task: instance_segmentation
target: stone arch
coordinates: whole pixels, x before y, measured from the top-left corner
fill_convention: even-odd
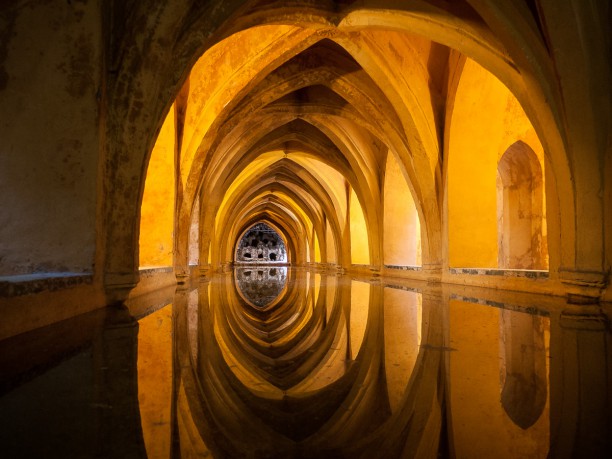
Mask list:
[[[525,48],[512,45],[512,39],[520,35],[520,42],[530,43],[522,29],[521,12],[492,9],[487,2],[475,2],[474,10],[462,11],[450,6],[440,7],[430,6],[416,13],[408,7],[404,10],[391,3],[388,10],[367,8],[344,11],[318,4],[305,10],[300,6],[272,12],[256,2],[235,1],[222,9],[194,8],[187,13],[179,8],[159,7],[152,13],[161,20],[139,24],[137,19],[146,12],[137,8],[125,28],[146,33],[158,45],[148,50],[136,45],[131,52],[112,57],[118,70],[109,89],[110,106],[114,116],[108,130],[110,140],[106,182],[111,183],[107,210],[105,284],[110,288],[128,286],[135,281],[138,229],[135,223],[142,191],[143,175],[154,136],[163,113],[186,78],[185,72],[206,49],[235,32],[259,24],[279,22],[343,32],[356,31],[371,26],[403,31],[411,30],[462,52],[478,61],[504,81],[524,104],[538,132],[544,133],[543,141],[551,160],[551,171],[563,188],[571,188],[571,173],[565,152],[566,144],[559,131],[563,104],[551,82],[555,81],[553,65],[539,36],[536,44]],[[577,264],[576,254],[575,219],[574,193],[559,192],[554,198],[559,200],[559,234],[568,244],[561,252],[557,265],[573,267]],[[175,54],[176,68],[156,73],[150,70],[168,54]],[[169,30],[172,36],[189,37],[173,48],[158,38],[168,35]],[[497,40],[492,31],[498,24],[511,24]],[[135,119],[146,112],[146,120],[135,128]],[[130,39],[124,37],[123,48],[130,49]],[[157,29],[148,29],[153,22]],[[441,204],[428,203],[435,208]]]
[[[292,160],[282,158],[263,170],[255,169],[251,177],[243,181],[229,193],[226,203],[217,213],[219,229],[222,233],[232,235],[237,221],[241,221],[244,215],[251,215],[258,207],[276,206],[283,214],[294,213],[292,218],[287,217],[287,221],[294,220],[299,223],[301,230],[294,234],[305,233],[309,225],[306,220],[310,221],[319,241],[325,241],[324,223],[331,226],[335,250],[340,251],[339,241],[340,227],[335,205],[336,201],[314,175]],[[231,254],[223,248],[228,246],[226,241],[221,241],[213,247],[213,259],[223,263],[225,258]],[[297,239],[309,240],[309,244],[313,242],[307,237],[302,236]],[[209,245],[212,239],[207,239]],[[336,255],[342,258],[342,253]]]
[[[510,144],[532,151],[532,160],[538,163],[531,168],[539,178],[537,187],[539,209],[544,209],[544,196],[554,203],[557,192],[554,177],[546,181],[546,194],[543,190],[544,181],[542,171],[548,158],[544,147],[531,121],[516,98],[504,84],[492,74],[472,60],[467,59],[458,61],[453,88],[453,97],[447,113],[445,169],[446,193],[446,227],[448,234],[448,265],[453,268],[495,268],[499,266],[511,267],[506,263],[499,264],[498,236],[505,233],[498,231],[497,206],[498,163]],[[533,243],[543,246],[542,235],[546,233],[540,229],[538,239]],[[512,266],[526,268],[526,264],[513,262]],[[509,162],[504,170],[511,171],[513,167]],[[542,210],[536,210],[537,215],[543,216]]]
[[[522,141],[518,141],[510,146],[503,154],[498,164],[497,195],[498,211],[498,264],[499,268],[524,269],[548,269],[548,258],[546,238],[546,229],[543,172],[538,160],[532,149]]]

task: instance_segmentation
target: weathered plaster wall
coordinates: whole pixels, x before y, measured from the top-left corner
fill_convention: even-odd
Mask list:
[[[189,265],[195,265],[199,264],[199,237],[200,229],[199,225],[200,221],[200,199],[198,195],[194,203],[191,220],[189,239]]]
[[[531,147],[536,156],[542,170],[544,170],[543,149],[529,120],[511,92],[494,76],[475,62],[467,58],[457,86],[448,133],[448,166],[447,173],[448,195],[448,227],[449,267],[498,267],[497,176],[498,162],[509,146],[520,140]]]
[[[100,141],[99,99],[101,95],[102,51],[102,21],[100,0],[69,2],[22,2],[0,9],[0,169],[0,194],[2,201],[0,216],[0,275],[52,271],[70,271],[85,272],[93,270],[96,232],[96,190]]]
[[[527,145],[519,141],[510,146],[504,154],[498,164],[498,186],[497,195],[499,267],[517,269],[546,269],[548,265],[546,245],[546,231],[545,219],[543,215],[543,176],[541,167],[537,157]]]

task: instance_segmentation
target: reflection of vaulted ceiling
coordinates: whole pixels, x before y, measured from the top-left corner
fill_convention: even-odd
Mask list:
[[[287,270],[288,287],[265,308],[254,307],[244,300],[237,285],[216,278],[201,284],[196,301],[198,314],[186,314],[187,293],[183,291],[175,298],[177,311],[175,332],[180,392],[177,409],[183,421],[188,418],[208,448],[224,457],[243,457],[251,452],[256,457],[399,457],[402,451],[409,457],[420,457],[416,451],[422,448],[435,455],[440,429],[439,409],[444,405],[444,378],[440,377],[444,360],[440,348],[443,335],[438,297],[431,295],[435,308],[424,302],[422,335],[425,342],[414,355],[418,354],[414,368],[404,359],[401,365],[393,360],[384,334],[396,329],[403,344],[417,346],[419,341],[402,338],[418,333],[416,328],[402,327],[384,319],[383,284],[369,286],[341,277],[321,275],[301,270]],[[406,310],[416,306],[418,294],[397,289],[398,303]],[[398,365],[408,371],[401,382],[387,377]],[[401,403],[390,404],[391,394],[396,394]],[[197,440],[191,447],[198,449]]]
[[[313,234],[324,241],[327,226],[331,229],[336,261],[344,257],[341,239],[347,211],[346,188],[353,189],[363,209],[375,209],[380,200],[380,185],[388,152],[403,156],[412,151],[411,166],[422,160],[421,183],[433,182],[431,165],[425,157],[417,158],[422,142],[410,127],[412,114],[405,105],[392,104],[386,95],[392,87],[381,89],[382,75],[376,81],[342,45],[310,30],[284,26],[263,26],[235,34],[211,49],[196,64],[176,101],[177,111],[183,122],[197,118],[193,132],[184,132],[181,163],[186,203],[192,202],[198,191],[204,198],[201,245],[210,249],[222,259],[230,259],[237,238],[246,225],[262,220],[272,222],[291,242],[307,239],[312,246]],[[392,53],[394,40],[408,59],[414,59],[415,81],[427,88],[419,117],[439,118],[443,110],[441,92],[445,82],[449,49],[426,40],[387,31]],[[373,59],[363,49],[357,46],[352,50],[364,60]],[[434,123],[428,135],[437,143]],[[218,70],[219,75],[202,74],[212,68]],[[364,42],[376,40],[363,33],[361,38]],[[416,178],[413,170],[405,170],[409,177]],[[189,104],[199,106],[197,116]],[[410,183],[418,194],[418,181]],[[303,253],[307,248],[297,247],[297,253]],[[370,63],[376,69],[382,62]],[[366,220],[377,216],[366,214]],[[391,74],[393,69],[380,69]]]

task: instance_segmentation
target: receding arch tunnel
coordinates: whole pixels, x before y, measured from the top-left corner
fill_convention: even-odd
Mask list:
[[[480,273],[464,278],[474,268],[524,269],[527,265],[549,273],[549,283],[538,291],[595,298],[606,295],[611,254],[608,232],[609,67],[607,29],[599,23],[609,14],[583,5],[568,9],[526,1],[500,6],[491,0],[429,1],[314,1],[274,2],[251,0],[167,3],[149,0],[129,7],[109,6],[108,21],[90,6],[75,5],[74,30],[81,27],[91,36],[87,48],[91,66],[77,66],[87,99],[82,108],[89,114],[77,123],[59,125],[53,141],[81,178],[74,182],[46,167],[35,172],[51,193],[32,193],[18,173],[29,166],[10,155],[2,179],[5,193],[20,197],[6,207],[1,268],[4,275],[56,272],[94,273],[96,288],[102,289],[97,305],[122,301],[139,282],[140,268],[169,267],[182,280],[193,268],[220,270],[234,256],[222,239],[246,221],[266,211],[296,239],[297,264],[314,263],[343,270],[364,270],[436,281],[489,285]],[[540,234],[533,234],[535,262],[498,246],[522,239],[498,233],[522,226],[497,223],[495,173],[503,152],[516,143],[533,152],[542,181],[533,202],[542,202]],[[7,91],[7,120],[23,106],[30,89],[45,87],[19,63],[36,57],[21,37],[11,53],[12,81],[31,82],[16,92]],[[64,59],[56,56],[35,77],[44,80],[52,69],[67,81],[60,88],[78,98],[81,93]],[[45,148],[34,144],[14,117],[4,136],[33,154]],[[81,112],[74,105],[57,100],[48,120],[76,120]],[[52,217],[56,195],[86,202],[64,208],[66,222]],[[54,31],[47,28],[40,44],[57,42]],[[513,289],[528,290],[534,286],[528,281],[511,281]],[[12,23],[13,8],[7,8],[6,24]],[[79,23],[86,11],[93,22]],[[31,247],[31,255],[22,254],[21,247]],[[31,231],[45,224],[48,231]],[[33,118],[27,110],[22,121]]]
[[[266,25],[246,27],[227,36],[200,55],[171,105],[151,153],[142,204],[140,234],[140,266],[150,266],[169,245],[175,249],[170,260],[178,274],[187,271],[188,259],[199,259],[200,270],[221,268],[236,261],[235,242],[247,224],[266,219],[282,228],[293,265],[316,264],[329,269],[364,271],[427,278],[440,275],[443,266],[454,268],[507,268],[498,256],[499,247],[514,236],[507,234],[511,227],[499,224],[496,179],[504,145],[520,142],[532,151],[544,170],[547,158],[531,106],[523,107],[511,76],[501,71],[496,76],[461,51],[410,31],[380,26],[365,27],[349,32],[329,25],[327,34],[311,25]],[[558,192],[554,178],[534,198],[544,203]],[[543,221],[533,238],[546,239],[546,232],[546,211],[541,211]],[[149,215],[154,215],[156,228],[166,227],[166,236],[150,231]],[[168,180],[167,170],[158,164],[174,164],[176,181]],[[166,206],[165,221],[160,222],[160,206]],[[500,121],[493,128],[490,122],[492,114]],[[198,238],[191,237],[196,220]],[[474,98],[484,90],[485,97]]]
[[[485,457],[493,448],[512,457],[610,457],[610,381],[609,303],[612,299],[612,143],[610,2],[535,0],[208,0],[97,0],[79,1],[17,0],[0,2],[0,297],[0,386],[11,392],[0,407],[9,456],[43,457],[48,451],[29,454],[22,448],[49,449],[29,428],[39,426],[56,446],[71,438],[85,449],[98,438],[97,456],[143,457],[144,443],[165,452],[150,457],[205,456],[209,439],[220,457],[339,457]],[[71,386],[54,379],[52,386],[80,397],[74,411],[51,393],[39,394],[31,378],[60,376],[65,363]],[[61,406],[61,422],[39,422],[38,400]],[[89,410],[93,422],[88,437],[77,413]],[[47,325],[62,344],[56,347],[45,337]],[[55,434],[65,423],[71,435]],[[74,451],[60,457],[90,457]],[[115,448],[126,439],[132,449]]]

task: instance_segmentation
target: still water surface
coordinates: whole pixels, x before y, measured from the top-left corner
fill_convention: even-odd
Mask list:
[[[496,292],[346,277],[283,267],[250,266],[173,290],[161,291],[128,304],[126,308],[108,308],[0,343],[3,373],[0,387],[1,457],[300,458],[393,458],[406,457],[517,458],[562,457],[600,457],[609,447],[610,421],[605,407],[610,397],[610,335],[606,317],[596,310],[590,315],[571,313],[571,307],[549,298]]]

